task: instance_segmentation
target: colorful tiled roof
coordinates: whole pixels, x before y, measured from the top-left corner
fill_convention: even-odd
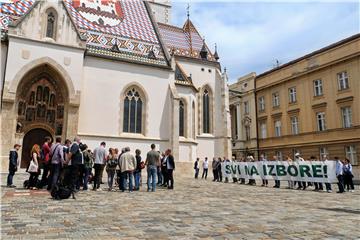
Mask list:
[[[87,53],[101,56],[121,59],[164,66],[169,66],[166,58],[145,5],[142,0],[64,0],[63,2],[77,30],[82,38],[87,40]],[[28,12],[31,7],[35,2],[35,0],[13,0],[1,5],[1,18],[2,29],[7,29],[9,22],[15,21]]]
[[[173,53],[179,56],[183,56],[201,59],[200,52],[204,44],[204,40],[199,33],[190,20],[187,20],[182,28],[162,23],[158,23],[160,33],[164,42],[169,53]],[[216,61],[213,55],[209,49],[205,44],[208,54],[208,59],[206,60],[212,61]]]
[[[17,21],[20,18],[29,12],[31,8],[34,4],[37,1],[33,0],[10,0],[8,1],[1,1],[0,4],[0,24],[1,30],[2,32],[7,31],[9,23]]]

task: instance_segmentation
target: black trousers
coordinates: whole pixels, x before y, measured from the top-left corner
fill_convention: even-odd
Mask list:
[[[169,188],[173,188],[174,186],[173,170],[174,169],[167,169],[167,183]]]
[[[323,190],[323,184],[322,183],[314,182],[315,190]]]
[[[202,178],[206,177],[204,178],[207,179],[208,169],[203,169],[203,170]]]
[[[275,185],[276,187],[280,187],[280,180],[275,180]]]
[[[216,168],[214,171],[213,169],[213,177],[214,177],[213,181],[219,180],[218,179],[218,172]]]
[[[162,185],[168,185],[168,175],[167,168],[166,166],[162,166],[161,168],[161,172],[163,176],[163,180]]]
[[[39,173],[37,172],[35,173],[30,173],[28,188],[35,187],[39,187],[37,186]]]
[[[79,173],[80,165],[76,164],[75,165],[71,165],[69,171],[70,171],[69,176],[70,174],[70,186],[68,186],[70,189],[75,190],[77,186],[79,175]]]
[[[102,172],[104,168],[104,165],[102,164],[94,164],[95,173],[94,180],[94,185],[93,189],[98,189],[100,187]]]
[[[218,170],[218,177],[219,175],[218,179],[221,183],[222,181],[222,170],[220,166],[217,170]]]
[[[264,186],[267,185],[268,185],[268,180],[264,179],[263,178],[262,183]]]
[[[353,178],[352,174],[345,174],[344,177],[344,185],[347,189],[348,190],[354,190]]]
[[[340,193],[344,192],[344,177],[343,175],[339,175],[337,176],[338,180],[338,185],[339,191]]]

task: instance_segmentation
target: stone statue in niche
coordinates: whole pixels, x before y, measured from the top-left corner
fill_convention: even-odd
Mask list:
[[[64,106],[58,106],[57,109],[57,117],[58,119],[62,119],[64,115]]]
[[[38,86],[37,89],[36,97],[36,101],[41,101],[42,99],[42,91],[43,93],[42,89],[43,90],[41,86]]]
[[[16,129],[17,134],[18,133],[22,132],[23,127],[21,123],[19,122],[17,122]]]
[[[26,111],[26,121],[33,121],[35,118],[35,112],[34,108],[28,108]]]
[[[45,87],[43,93],[43,101],[46,103],[48,103],[49,99],[49,93],[50,95],[49,90],[49,88],[47,87]]]
[[[50,99],[49,105],[50,107],[54,107],[55,105],[55,95],[53,94],[51,94]]]
[[[29,104],[29,105],[33,106],[35,103],[35,93],[33,90],[30,95]]]

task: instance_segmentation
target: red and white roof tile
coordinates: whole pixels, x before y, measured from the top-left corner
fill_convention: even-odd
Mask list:
[[[183,56],[196,58],[200,58],[200,52],[203,45],[203,39],[199,33],[190,20],[187,20],[182,28],[171,25],[160,23],[158,23],[160,33],[169,52],[179,56]],[[215,59],[208,47],[206,46],[208,53],[208,60],[215,61]]]

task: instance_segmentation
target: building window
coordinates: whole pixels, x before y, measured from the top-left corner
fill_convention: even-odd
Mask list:
[[[338,89],[340,90],[344,90],[349,88],[348,76],[346,71],[342,71],[344,72],[341,72],[337,74],[338,84]]]
[[[314,89],[314,96],[319,96],[323,95],[323,93],[322,80],[318,79],[319,80],[315,80],[313,81]]]
[[[264,96],[260,96],[262,97],[259,97],[259,111],[265,111],[265,101]]]
[[[46,37],[55,39],[55,19],[56,21],[55,14],[51,11],[50,11],[47,16],[47,22],[46,33]]]
[[[297,101],[296,96],[296,88],[294,87],[290,88],[289,89],[289,102],[291,103],[295,103]]]
[[[245,102],[244,103],[244,111],[246,115],[248,115],[250,111],[250,109],[249,102],[247,101]]]
[[[275,151],[275,155],[276,155],[278,161],[282,161],[283,159],[282,152],[280,151]]]
[[[250,136],[250,126],[245,126],[245,129],[246,141],[249,141],[251,137]]]
[[[348,128],[352,127],[352,111],[350,107],[343,107],[342,109],[341,107],[342,118],[343,128]]]
[[[326,130],[325,115],[325,113],[323,112],[318,112],[317,114],[316,112],[317,125],[317,129],[318,131],[322,131]]]
[[[133,89],[128,90],[125,95],[124,98],[124,103],[123,124],[123,132],[134,133],[141,133],[142,131],[142,124],[143,116],[142,118],[143,108],[143,101],[140,94],[139,93],[135,88],[131,88]]]
[[[260,123],[261,138],[264,139],[267,137],[267,133],[266,124],[267,123],[264,122]]]
[[[210,133],[210,99],[209,95],[210,95],[208,90],[206,89],[205,88],[203,95],[203,133]]]
[[[320,159],[323,160],[329,159],[329,155],[328,151],[326,147],[320,147],[319,151],[320,153]]]
[[[280,97],[278,92],[272,94],[273,102],[273,107],[279,107],[280,105]]]
[[[350,146],[345,146],[345,149],[346,157],[350,160],[351,164],[357,165],[357,156],[356,149],[354,145],[348,145]]]
[[[185,126],[185,107],[183,101],[180,101],[179,104],[179,136],[184,136],[182,137],[186,136],[184,134],[185,130],[184,132]]]
[[[274,125],[275,133],[275,137],[280,137],[281,135],[281,122],[282,121],[278,120],[276,121],[275,121]]]
[[[299,134],[299,129],[298,124],[299,126],[298,117],[296,116],[294,116],[290,118],[291,124],[291,131],[293,135]]]

